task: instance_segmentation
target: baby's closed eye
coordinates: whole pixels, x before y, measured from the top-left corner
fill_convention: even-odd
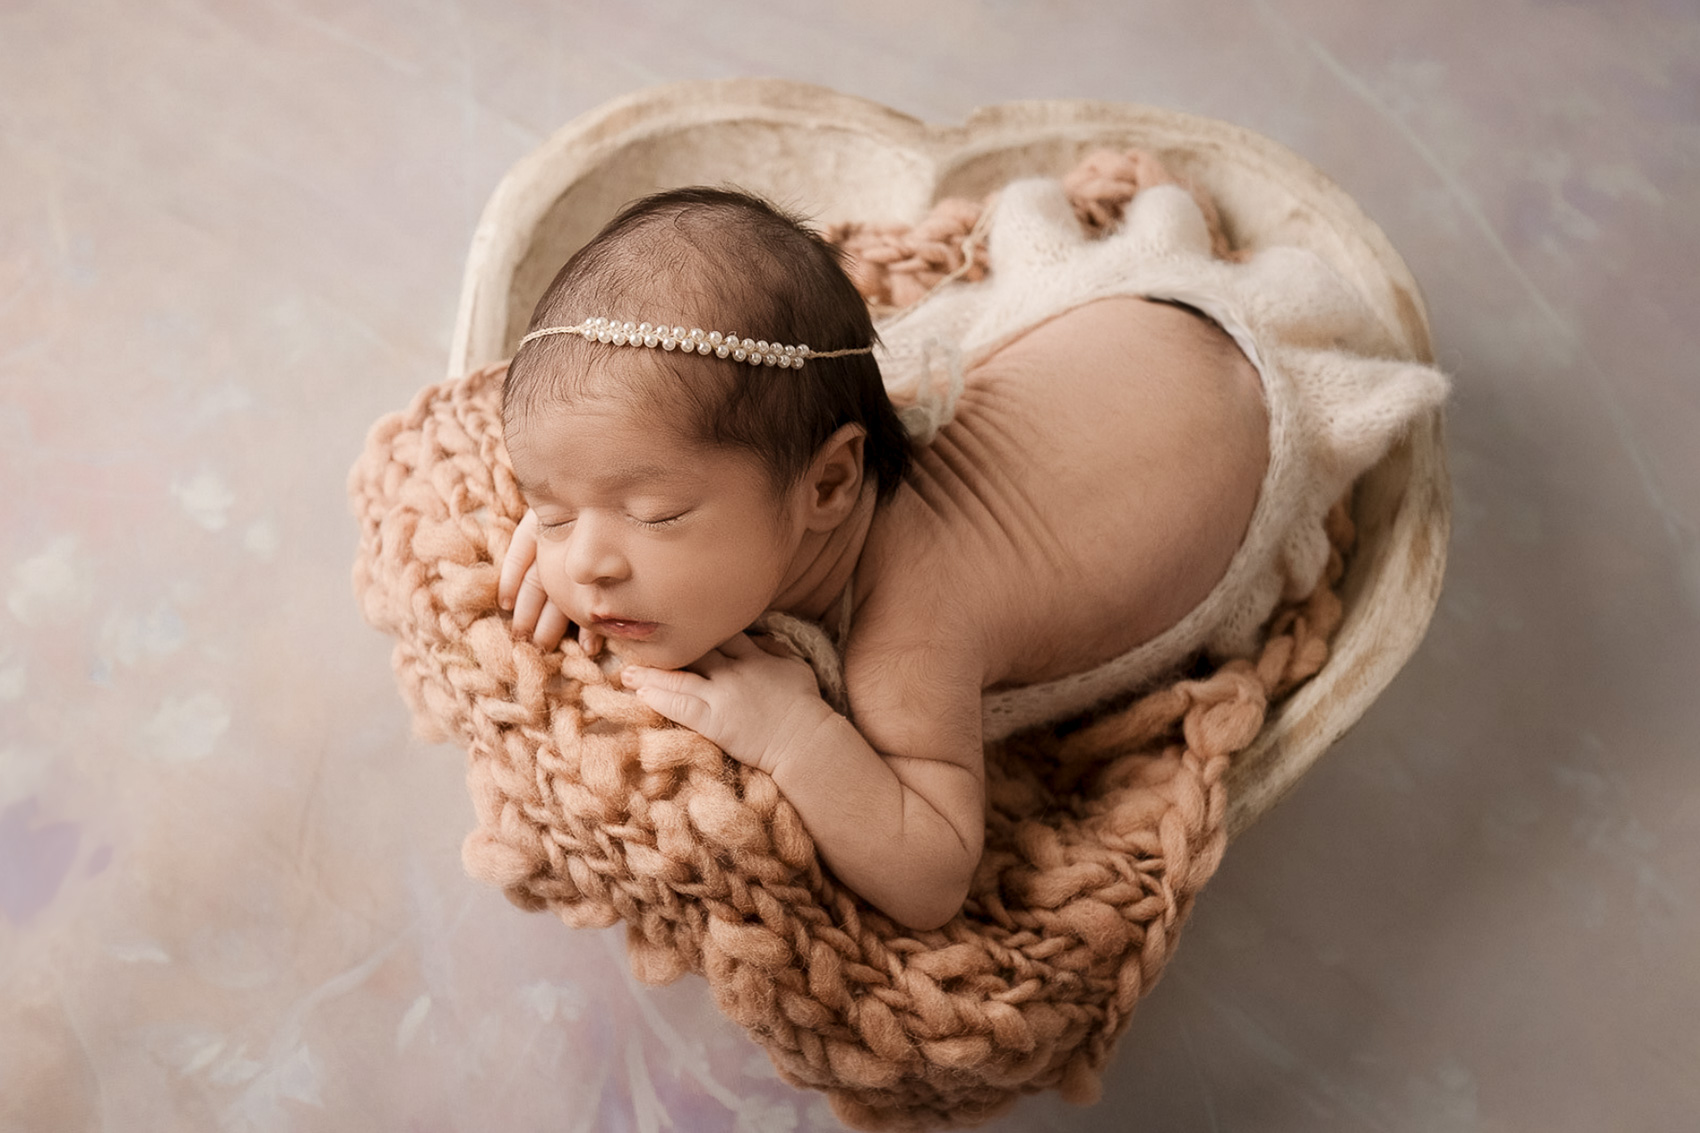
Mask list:
[[[634,509],[626,513],[626,519],[641,528],[652,530],[664,529],[675,525],[688,516],[690,509],[678,510],[671,508],[652,508],[648,509]],[[576,522],[577,516],[544,517],[539,515],[537,529],[540,537],[558,539],[564,536]]]
[[[640,526],[651,529],[659,529],[668,527],[676,524],[686,516],[687,512],[678,512],[670,514],[662,514],[649,517],[637,516],[633,517]]]

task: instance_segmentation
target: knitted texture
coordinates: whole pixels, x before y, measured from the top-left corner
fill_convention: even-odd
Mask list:
[[[997,197],[994,193],[984,202],[950,197],[937,202],[929,214],[918,223],[848,221],[829,226],[822,235],[847,253],[851,278],[876,314],[908,307],[923,299],[948,276],[972,282],[985,278],[987,262],[983,252],[973,257],[963,245]],[[1212,198],[1189,179],[1172,174],[1155,155],[1134,149],[1126,152],[1098,151],[1087,156],[1062,181],[1084,230],[1097,236],[1115,225],[1129,201],[1142,189],[1165,184],[1179,184],[1195,199],[1209,226],[1213,253],[1224,259],[1237,259],[1241,255],[1230,247]]]
[[[1352,531],[1343,506],[1329,515],[1330,562],[1316,591],[1278,609],[1255,656],[1179,677],[1069,730],[1027,732],[987,747],[986,847],[963,912],[940,930],[916,933],[875,912],[822,868],[806,829],[767,775],[730,760],[705,738],[669,723],[618,686],[572,640],[547,653],[514,638],[495,600],[499,566],[524,505],[502,443],[500,392],[505,363],[421,390],[407,409],[377,422],[348,485],[362,533],[353,579],[366,619],[395,638],[394,671],[421,735],[465,746],[478,826],[463,846],[467,870],[528,910],[550,909],[571,926],[626,924],[630,961],[638,977],[657,984],[694,971],[706,977],[719,1007],[763,1046],[786,1081],[826,1091],[841,1119],[863,1129],[919,1130],[978,1122],[1003,1111],[1023,1093],[1055,1088],[1076,1103],[1096,1099],[1099,1076],[1138,999],[1156,982],[1196,894],[1217,866],[1225,845],[1223,772],[1258,733],[1271,704],[1320,668],[1342,611],[1335,588]],[[881,260],[881,295],[923,295],[949,254]],[[1102,211],[1104,228],[1133,194],[1126,180],[1099,181],[1076,207]],[[973,224],[957,222],[935,245],[958,248]]]

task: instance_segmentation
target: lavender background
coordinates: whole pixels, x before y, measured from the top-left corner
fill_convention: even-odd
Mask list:
[[[431,0],[0,0],[0,959],[0,1128],[26,1130],[823,1130],[837,1128],[821,1100],[786,1088],[693,979],[657,992],[630,983],[617,933],[578,932],[514,909],[461,874],[458,843],[472,821],[456,751],[411,741],[382,638],[361,624],[347,583],[354,533],[342,485],[368,423],[441,374],[467,241],[484,199],[508,166],[572,116],[650,82],[754,74],[814,80],[940,123],[1011,98],[1086,97],[1153,103],[1230,119],[1283,141],[1336,178],[1385,229],[1426,289],[1440,359],[1457,380],[1448,433],[1457,499],[1448,586],[1426,643],[1390,691],[1287,801],[1232,847],[1164,982],[1140,1011],[1092,1110],[1033,1098],[992,1130],[1675,1130],[1700,1113],[1700,278],[1700,14],[1691,0],[1506,0],[1374,6],[1347,0],[848,0],[810,5]]]

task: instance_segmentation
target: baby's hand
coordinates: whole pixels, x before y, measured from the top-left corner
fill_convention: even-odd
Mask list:
[[[741,633],[681,672],[632,666],[621,671],[621,681],[658,713],[705,736],[739,761],[773,775],[785,754],[802,749],[816,730],[835,715],[820,696],[813,672],[804,661],[772,651]]]
[[[569,626],[569,619],[548,597],[540,581],[537,565],[537,515],[529,508],[515,530],[500,572],[497,594],[499,607],[513,612],[512,631],[516,638],[530,637],[534,644],[545,651],[553,649],[564,637]],[[594,656],[602,646],[600,635],[581,628],[578,640],[588,654]]]

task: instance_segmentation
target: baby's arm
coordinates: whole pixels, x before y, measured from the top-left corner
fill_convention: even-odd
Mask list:
[[[899,922],[919,930],[939,927],[960,911],[983,845],[983,772],[979,739],[980,707],[977,683],[964,681],[959,702],[929,702],[921,713],[901,712],[875,735],[902,744],[878,750],[856,727],[821,701],[811,669],[799,660],[772,655],[741,634],[684,672],[628,667],[622,677],[654,710],[710,738],[735,759],[768,772],[800,815],[825,862],[845,884]],[[951,688],[934,672],[925,683],[929,689]]]

